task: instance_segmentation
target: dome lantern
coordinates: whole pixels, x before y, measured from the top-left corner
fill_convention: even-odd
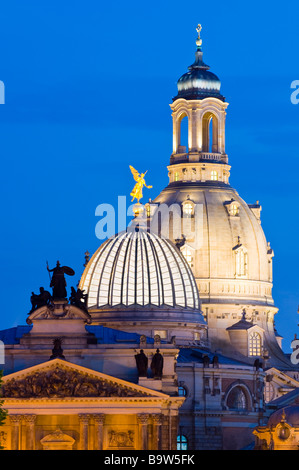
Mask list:
[[[181,76],[177,82],[178,92],[170,106],[172,110],[173,128],[173,150],[170,160],[170,182],[185,182],[186,178],[195,182],[207,180],[219,180],[228,185],[229,173],[228,158],[225,151],[225,127],[226,109],[228,104],[220,93],[220,80],[216,75],[209,71],[209,66],[204,63],[201,47],[202,41],[200,37],[201,25],[197,27],[198,37],[196,43],[197,47],[195,55],[195,62],[189,67],[189,71]],[[182,121],[187,122],[187,137],[182,134]]]
[[[197,27],[198,36],[196,42],[196,46],[195,61],[192,65],[188,67],[189,71],[181,76],[177,82],[178,92],[177,96],[172,100],[174,101],[180,98],[183,98],[188,100],[201,99],[208,97],[215,97],[225,102],[225,98],[220,93],[220,89],[221,83],[218,77],[213,73],[209,71],[210,67],[203,62],[203,53],[201,48],[202,40],[200,37],[200,33],[202,28],[199,24]]]

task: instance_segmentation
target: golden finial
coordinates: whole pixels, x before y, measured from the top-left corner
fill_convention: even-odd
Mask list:
[[[200,33],[202,29],[201,23],[200,25],[199,23],[196,29],[197,33],[198,33],[198,37],[196,41],[196,44],[199,48],[202,44],[202,39],[200,37]]]

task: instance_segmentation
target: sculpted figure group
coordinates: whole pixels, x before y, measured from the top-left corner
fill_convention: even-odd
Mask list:
[[[52,289],[52,294],[48,291],[43,288],[45,287],[40,287],[40,291],[39,294],[31,293],[31,298],[30,298],[32,307],[29,313],[31,313],[37,309],[46,306],[52,306],[52,301],[59,300],[67,300],[67,296],[66,283],[65,275],[74,276],[75,273],[73,269],[67,266],[61,266],[58,260],[56,266],[51,270],[47,264],[47,269],[49,273],[53,273],[51,278],[50,274],[50,286]],[[83,310],[87,311],[86,305],[87,303],[87,294],[83,294],[85,292],[78,288],[77,290],[73,287],[71,287],[71,295],[69,299],[71,305],[74,305]]]

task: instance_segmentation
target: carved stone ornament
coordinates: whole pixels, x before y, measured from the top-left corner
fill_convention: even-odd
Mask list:
[[[40,441],[42,446],[44,450],[71,450],[74,443],[75,443],[75,439],[74,439],[70,436],[62,432],[60,428],[58,428],[53,432],[42,439]]]
[[[57,366],[52,369],[37,371],[19,379],[13,378],[4,382],[2,386],[2,392],[1,394],[3,398],[44,398],[87,397],[145,397],[149,394],[127,387],[124,385],[97,377],[93,377],[88,374]]]
[[[7,441],[7,432],[3,431],[0,431],[0,446],[4,448],[6,447]]]
[[[57,302],[52,305],[43,307],[37,310],[30,314],[26,321],[28,325],[37,320],[47,320],[72,319],[79,318],[87,323],[91,323],[91,318],[89,313],[75,306],[64,303],[57,303]]]
[[[134,431],[130,430],[125,431],[121,431],[109,430],[108,433],[108,442],[109,448],[134,448]]]

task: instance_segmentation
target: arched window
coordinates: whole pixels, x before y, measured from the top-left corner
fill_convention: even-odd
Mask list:
[[[230,391],[228,396],[227,399],[227,405],[229,409],[241,410],[245,410],[249,407],[248,406],[246,395],[242,387],[236,386]]]
[[[202,151],[209,153],[218,153],[218,120],[215,115],[210,112],[206,112],[202,119]]]
[[[261,356],[262,352],[262,339],[260,334],[255,331],[255,332],[249,334],[249,349],[248,347],[249,356]]]
[[[188,117],[185,113],[180,116],[178,123],[178,144],[177,153],[187,153],[189,150],[189,143],[188,145],[189,137],[188,138],[189,128]]]
[[[178,396],[182,396],[186,397],[187,395],[187,390],[184,386],[180,385],[179,387],[178,385]]]
[[[180,434],[180,435],[177,436],[177,450],[188,450],[188,441],[186,436]]]

